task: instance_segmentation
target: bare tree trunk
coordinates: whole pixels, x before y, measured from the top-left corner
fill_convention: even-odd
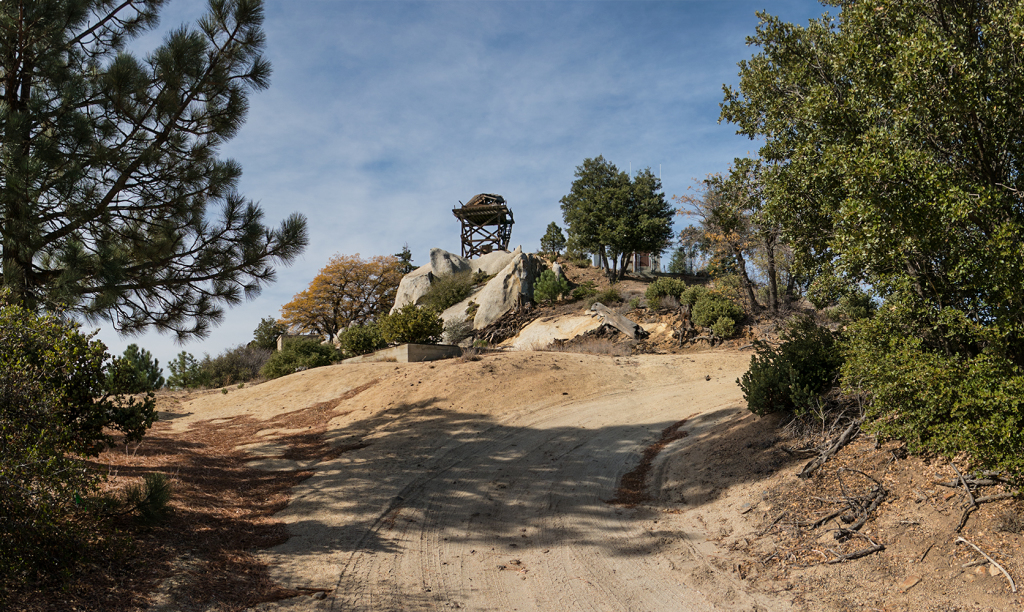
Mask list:
[[[761,306],[757,301],[753,289],[753,285],[749,278],[747,271],[745,259],[743,257],[741,249],[734,248],[734,253],[737,259],[739,266],[741,281],[748,298],[752,311],[756,312],[760,310]]]
[[[768,306],[771,312],[777,313],[779,305],[778,292],[777,274],[775,262],[775,248],[776,236],[770,233],[765,240],[765,249],[767,262],[767,266],[769,302]]]
[[[620,280],[624,279],[625,273],[626,262],[627,258],[632,254],[630,253],[624,253],[620,255],[620,260],[618,273],[617,278]]]

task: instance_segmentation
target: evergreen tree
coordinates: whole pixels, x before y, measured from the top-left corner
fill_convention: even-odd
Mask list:
[[[165,381],[159,363],[148,350],[142,349],[133,343],[126,348],[122,358],[130,367],[135,374],[126,392],[133,393],[142,393],[156,390],[162,387]]]
[[[156,49],[141,59],[126,50],[128,43],[156,25],[164,0],[13,0],[0,3],[0,259],[0,281],[15,302],[34,310],[64,304],[90,321],[106,320],[127,334],[151,327],[175,332],[179,337],[202,336],[223,317],[223,307],[255,295],[276,275],[271,264],[291,262],[307,244],[305,218],[293,214],[276,229],[264,225],[262,209],[235,191],[242,171],[236,161],[217,159],[218,147],[237,133],[246,117],[248,93],[268,87],[271,65],[264,59],[263,8],[261,0],[211,0],[208,14],[195,27],[174,29]]]
[[[566,245],[566,238],[561,229],[555,222],[551,222],[548,226],[545,235],[540,239],[541,251],[549,253],[556,258],[560,251],[564,249]]]
[[[171,374],[167,381],[167,385],[172,389],[188,389],[200,387],[203,383],[202,370],[199,361],[190,353],[182,350],[168,366]]]
[[[257,348],[268,350],[276,350],[278,338],[287,331],[287,326],[278,322],[272,317],[267,317],[262,319],[257,327],[254,331],[254,339],[250,342],[250,346]]]
[[[648,169],[640,170],[633,179],[599,155],[594,159],[587,158],[577,169],[570,193],[561,199],[564,220],[568,226],[570,248],[598,254],[606,270],[613,270],[608,264],[609,255],[617,268],[620,279],[624,274],[624,265],[628,257],[635,252],[658,254],[670,244],[674,211],[661,192],[661,181]]]
[[[399,272],[404,276],[417,268],[412,261],[412,254],[407,243],[404,244],[401,252],[395,255],[399,262],[398,267]]]

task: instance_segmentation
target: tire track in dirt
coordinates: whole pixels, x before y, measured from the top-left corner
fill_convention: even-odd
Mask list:
[[[298,540],[275,554],[289,563],[284,584],[322,585],[334,567],[333,592],[326,601],[294,600],[259,606],[258,610],[341,610],[359,612],[394,610],[664,610],[701,612],[715,608],[711,600],[687,584],[688,571],[701,564],[664,562],[662,549],[685,550],[687,534],[680,529],[651,529],[649,523],[663,517],[650,508],[628,509],[606,503],[615,495],[621,477],[640,462],[643,450],[682,418],[736,403],[738,393],[731,379],[746,366],[746,355],[654,357],[602,361],[597,374],[592,360],[573,372],[574,359],[548,357],[561,372],[530,385],[502,384],[501,408],[470,403],[450,379],[443,380],[444,397],[425,396],[415,401],[392,398],[389,418],[369,413],[363,421],[340,423],[335,439],[349,439],[359,427],[373,443],[336,461],[325,462],[305,485],[303,502],[285,513]],[[496,357],[472,384],[479,385],[502,364]],[[714,383],[704,380],[710,365],[728,369]],[[411,380],[424,371],[408,369],[401,380]]]

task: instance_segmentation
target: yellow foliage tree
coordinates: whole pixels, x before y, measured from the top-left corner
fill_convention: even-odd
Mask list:
[[[393,304],[402,275],[399,258],[392,256],[376,256],[364,261],[359,255],[338,255],[332,257],[327,265],[318,274],[307,289],[295,295],[291,301],[282,307],[282,322],[295,332],[320,334],[332,341],[341,330],[354,323],[360,325],[372,322],[379,316],[388,312]]]

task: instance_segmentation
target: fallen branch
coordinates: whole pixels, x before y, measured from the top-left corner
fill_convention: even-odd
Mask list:
[[[788,514],[788,511],[785,511],[780,514],[766,527],[758,534],[758,537],[765,535],[768,531],[772,529],[778,522]]]
[[[1017,592],[1016,586],[1013,580],[1007,571],[991,557],[974,544],[962,537],[958,537],[955,542],[958,543],[962,542],[968,544],[989,561],[994,566],[999,569],[1009,582],[1013,593]]]
[[[857,533],[858,536],[862,537],[872,544],[872,546],[843,555],[834,560],[828,561],[829,564],[840,563],[847,560],[851,560],[859,558],[878,552],[885,550],[885,546],[875,542],[870,538],[862,534]]]
[[[852,422],[842,434],[836,438],[830,447],[823,453],[814,459],[807,463],[797,476],[801,478],[808,478],[830,458],[853,439],[860,429],[861,419],[857,419]]]

